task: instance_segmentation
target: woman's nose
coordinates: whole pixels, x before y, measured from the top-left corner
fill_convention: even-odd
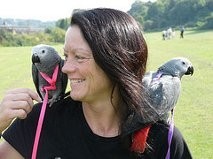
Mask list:
[[[67,73],[66,65],[65,61],[64,64],[62,68],[62,72],[65,73]]]
[[[63,67],[62,68],[62,72],[68,74],[66,73],[72,72],[76,70],[76,66],[72,60],[68,60],[70,61],[65,61]]]

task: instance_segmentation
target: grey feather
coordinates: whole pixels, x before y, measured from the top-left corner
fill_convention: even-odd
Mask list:
[[[194,69],[191,62],[186,58],[182,57],[178,57],[168,61],[161,66],[159,67],[157,71],[147,72],[143,78],[142,82],[145,90],[150,98],[150,103],[151,105],[157,112],[162,118],[163,120],[167,120],[169,112],[173,110],[178,100],[180,94],[181,86],[181,79],[183,75],[187,75],[191,74],[192,75],[194,71]]]
[[[41,76],[39,72],[42,72],[46,74],[50,77],[52,77],[54,70],[57,65],[59,65],[59,70],[56,82],[56,90],[52,90],[48,91],[48,95],[49,97],[48,102],[50,106],[55,102],[64,96],[66,89],[68,79],[66,74],[64,74],[61,70],[64,64],[64,60],[60,57],[57,51],[52,47],[48,45],[40,44],[41,45],[37,45],[32,48],[32,75],[34,84],[39,95],[43,100],[46,93],[42,90],[44,86],[49,86],[48,82]]]

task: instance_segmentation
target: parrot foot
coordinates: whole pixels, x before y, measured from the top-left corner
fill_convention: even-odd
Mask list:
[[[50,108],[54,103],[55,103],[62,99],[60,96],[56,98],[51,98],[48,100],[48,104]]]
[[[53,99],[49,99],[48,102],[49,107],[51,107],[54,103],[58,101],[57,99],[51,98]]]

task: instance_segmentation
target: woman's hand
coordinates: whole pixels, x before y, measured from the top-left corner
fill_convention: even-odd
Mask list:
[[[0,104],[0,133],[10,125],[14,118],[18,118],[22,119],[26,118],[28,113],[31,112],[33,105],[34,105],[33,100],[38,101],[36,102],[41,102],[41,100],[38,95],[37,93],[30,89],[24,88],[19,88],[17,89],[9,90],[5,95]]]

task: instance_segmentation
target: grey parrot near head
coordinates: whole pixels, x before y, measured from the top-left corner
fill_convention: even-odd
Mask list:
[[[162,118],[162,120],[168,120],[169,113],[173,110],[178,100],[180,94],[181,86],[181,79],[183,75],[192,75],[194,71],[194,69],[191,62],[186,58],[182,57],[179,57],[171,59],[158,68],[158,70],[156,71],[147,72],[144,76],[142,80],[143,85],[145,90],[148,94],[151,106],[155,109],[155,110]]]
[[[59,66],[57,78],[56,83],[56,88],[57,89],[48,91],[48,103],[50,107],[54,102],[55,102],[59,100],[64,96],[66,89],[68,79],[67,75],[62,72],[61,70],[64,64],[64,60],[60,57],[57,51],[52,47],[48,45],[41,44],[34,46],[32,49],[32,75],[34,84],[39,95],[43,100],[46,92],[43,90],[44,86],[49,86],[50,84],[43,78],[39,72],[42,72],[46,74],[51,78],[53,74],[54,70],[57,65]]]

